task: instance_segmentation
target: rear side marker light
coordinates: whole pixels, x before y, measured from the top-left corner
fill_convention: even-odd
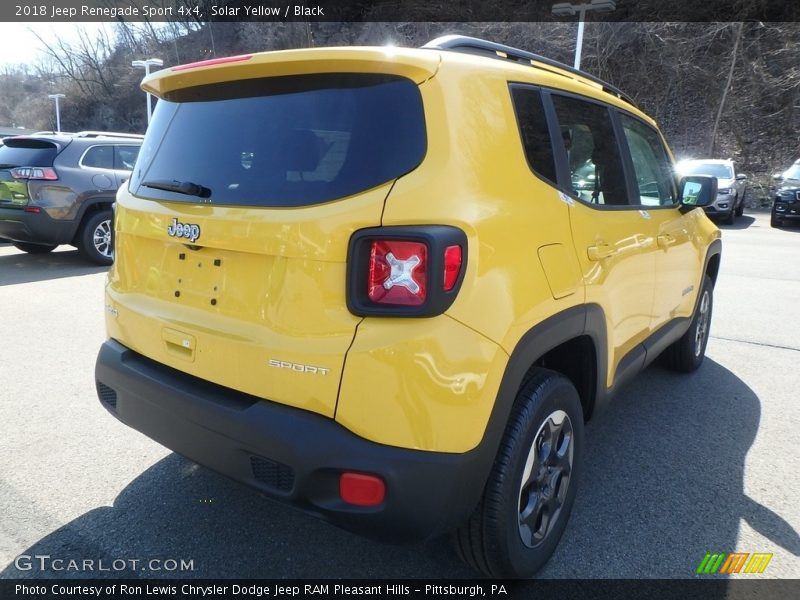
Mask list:
[[[379,505],[385,500],[385,485],[382,479],[376,476],[359,473],[345,472],[341,474],[339,484],[341,499],[348,504],[367,507]]]
[[[41,208],[36,206],[27,206],[25,207],[24,207],[23,211],[29,213],[33,213],[37,214],[41,212]]]
[[[37,180],[57,180],[58,176],[55,170],[49,167],[19,167],[9,170],[10,174],[16,179]]]
[[[444,254],[444,291],[451,291],[454,287],[458,279],[461,270],[462,258],[462,251],[460,246],[453,245],[446,248]]]
[[[426,298],[427,278],[427,249],[424,243],[392,240],[372,241],[370,254],[368,284],[368,297],[373,302],[378,303],[414,306],[423,304]]]

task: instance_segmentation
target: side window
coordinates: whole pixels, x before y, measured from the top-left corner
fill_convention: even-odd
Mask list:
[[[119,146],[115,146],[114,161],[114,168],[118,170],[125,170],[132,171],[141,146],[133,146],[121,145]]]
[[[539,90],[534,88],[519,86],[512,86],[511,91],[521,139],[524,151],[530,167],[538,175],[552,182],[557,182],[555,166],[550,136]]]
[[[113,169],[114,165],[114,153],[113,146],[107,145],[101,146],[93,146],[85,153],[81,161],[81,165],[85,167],[108,169]]]
[[[675,204],[677,196],[672,166],[659,135],[655,130],[637,119],[621,114],[621,121],[630,152],[635,174],[641,206],[661,206]]]
[[[619,146],[614,132],[609,109],[604,106],[574,98],[553,94],[552,97],[567,152],[572,193],[583,201],[599,205],[612,205],[617,206],[629,204],[623,167],[619,151]]]

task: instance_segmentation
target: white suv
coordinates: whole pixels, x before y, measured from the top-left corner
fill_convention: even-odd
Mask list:
[[[682,161],[677,167],[681,175],[706,175],[718,177],[718,191],[715,201],[704,208],[709,217],[720,217],[722,222],[728,224],[734,224],[735,217],[743,215],[747,176],[737,172],[735,163],[729,159],[698,159]]]

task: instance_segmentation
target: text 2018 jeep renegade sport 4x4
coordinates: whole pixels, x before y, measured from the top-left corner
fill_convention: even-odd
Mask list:
[[[480,40],[450,36],[420,48],[327,48],[244,55],[165,69],[144,79],[143,87],[160,99],[130,182],[116,197],[116,261],[109,274],[105,300],[108,338],[97,357],[96,377],[99,399],[115,417],[186,457],[349,530],[387,540],[416,540],[451,531],[462,558],[491,577],[527,577],[545,564],[566,526],[580,473],[584,421],[624,382],[662,353],[673,368],[692,372],[703,360],[720,257],[719,232],[700,209],[716,196],[716,179],[702,175],[676,180],[671,155],[656,127],[624,94],[590,76],[533,54]],[[591,177],[591,185],[573,186],[578,171]]]

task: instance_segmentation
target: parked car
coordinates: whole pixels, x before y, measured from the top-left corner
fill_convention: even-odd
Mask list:
[[[112,226],[112,205],[118,187],[129,178],[144,136],[103,132],[84,132],[73,134],[44,132],[31,135],[5,138],[0,150],[0,237],[10,239],[18,249],[31,253],[47,253],[61,244],[75,245],[86,259],[96,264],[107,265],[112,262],[111,230]]]
[[[717,197],[713,203],[705,208],[707,214],[711,217],[719,217],[723,223],[734,224],[735,217],[742,216],[744,210],[747,179],[746,175],[738,172],[734,161],[727,159],[697,159],[682,161],[678,166],[679,172],[684,175],[704,174],[716,177],[718,181]]]
[[[771,215],[771,227],[777,227],[791,223],[800,222],[800,158],[792,166],[781,174],[775,176],[776,183],[774,200]]]
[[[704,359],[721,250],[720,232],[700,209],[716,198],[716,178],[696,175],[676,181],[671,153],[653,121],[622,92],[586,73],[525,51],[473,38],[448,35],[419,48],[321,48],[237,56],[162,70],[144,79],[142,88],[160,98],[130,182],[116,197],[116,260],[109,273],[104,306],[108,339],[99,350],[95,374],[99,401],[114,417],[185,456],[279,500],[366,536],[392,541],[418,540],[451,531],[462,559],[492,577],[528,577],[543,565],[557,545],[571,511],[582,467],[584,422],[630,378],[660,355],[673,370],[695,372]],[[587,200],[573,186],[575,168],[597,175]],[[570,157],[560,131],[571,133]]]

